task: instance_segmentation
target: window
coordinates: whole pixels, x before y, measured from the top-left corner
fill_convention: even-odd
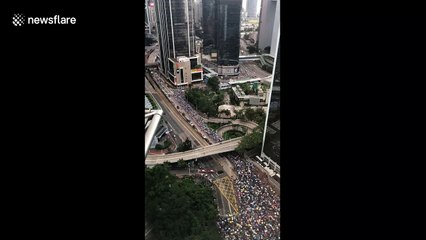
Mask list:
[[[183,69],[180,69],[181,83],[182,83],[186,82],[184,80]]]
[[[201,72],[197,72],[199,73],[193,73],[192,76],[192,80],[198,80],[202,79],[201,74]]]
[[[197,58],[194,58],[190,59],[191,70],[192,69],[196,68],[197,64],[198,66],[197,62]]]

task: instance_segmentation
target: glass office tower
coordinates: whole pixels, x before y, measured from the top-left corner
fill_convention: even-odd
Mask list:
[[[202,19],[203,37],[203,46],[204,54],[210,54],[212,50],[213,51],[216,52],[216,27],[217,29],[216,21],[217,17],[216,16],[217,12],[216,11],[216,6],[217,0],[202,0],[202,7],[203,11],[202,15],[203,15]]]
[[[226,66],[233,65],[238,65],[239,61],[240,37],[240,26],[241,16],[242,0],[217,0],[217,42],[216,40],[217,48],[217,61],[218,65],[222,65]]]
[[[171,69],[169,59],[175,59],[179,57],[192,57],[196,55],[195,47],[196,47],[195,43],[193,6],[194,6],[193,0],[155,0],[155,8],[157,27],[157,35],[160,48],[160,62],[164,75],[169,76],[170,74],[175,75],[174,69]]]
[[[203,50],[204,54],[210,54],[212,58],[216,59],[218,66],[218,75],[239,75],[239,60],[240,38],[240,26],[241,18],[242,0],[203,0]]]
[[[264,138],[262,148],[261,156],[265,159],[270,162],[271,168],[277,172],[279,172],[281,161],[280,150],[281,146],[280,139],[281,134],[280,111],[280,77],[281,79],[280,71],[280,41],[278,38],[278,44],[275,64],[272,82],[271,88],[270,101],[269,107],[266,120],[266,124],[264,134]]]

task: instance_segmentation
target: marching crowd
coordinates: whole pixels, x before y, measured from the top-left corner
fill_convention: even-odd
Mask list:
[[[280,201],[272,188],[268,184],[263,184],[255,172],[253,163],[241,160],[240,156],[230,155],[229,158],[234,163],[234,167],[237,173],[238,178],[233,182],[236,189],[237,198],[239,202],[239,211],[236,216],[228,217],[219,217],[218,225],[227,240],[273,240],[280,239]]]
[[[185,97],[185,93],[184,91],[179,89],[175,89],[173,97],[173,98],[177,104],[178,103],[180,107],[182,107],[185,113],[189,115],[188,119],[189,117],[196,126],[198,130],[199,129],[204,133],[208,135],[213,141],[215,143],[219,142],[223,140],[216,132],[206,125],[206,124],[203,119],[198,113],[198,112],[194,110],[190,104],[186,101]]]
[[[162,91],[166,93],[171,101],[178,106],[182,110],[183,110],[188,119],[190,119],[192,123],[196,126],[196,129],[210,137],[211,141],[212,139],[214,144],[223,140],[223,138],[218,135],[217,132],[208,127],[201,116],[192,107],[185,98],[185,94],[184,90],[180,89],[173,89],[170,95],[170,90],[167,85],[161,77],[155,72],[154,72],[153,76],[156,81],[162,90]]]

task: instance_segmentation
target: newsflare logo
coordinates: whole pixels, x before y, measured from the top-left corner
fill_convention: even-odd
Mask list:
[[[14,14],[14,16],[12,18],[12,23],[16,26],[22,26],[25,22],[25,16],[22,14]]]
[[[76,24],[76,18],[74,17],[61,17],[60,15],[56,15],[52,17],[28,17],[26,18],[23,13],[18,13],[13,15],[12,20],[12,24],[17,27],[22,26],[25,24],[31,25],[46,24],[50,25],[63,24]]]

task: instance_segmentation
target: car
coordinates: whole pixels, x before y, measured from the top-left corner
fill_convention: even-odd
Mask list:
[[[208,171],[211,173],[213,173],[216,172],[212,169]]]

